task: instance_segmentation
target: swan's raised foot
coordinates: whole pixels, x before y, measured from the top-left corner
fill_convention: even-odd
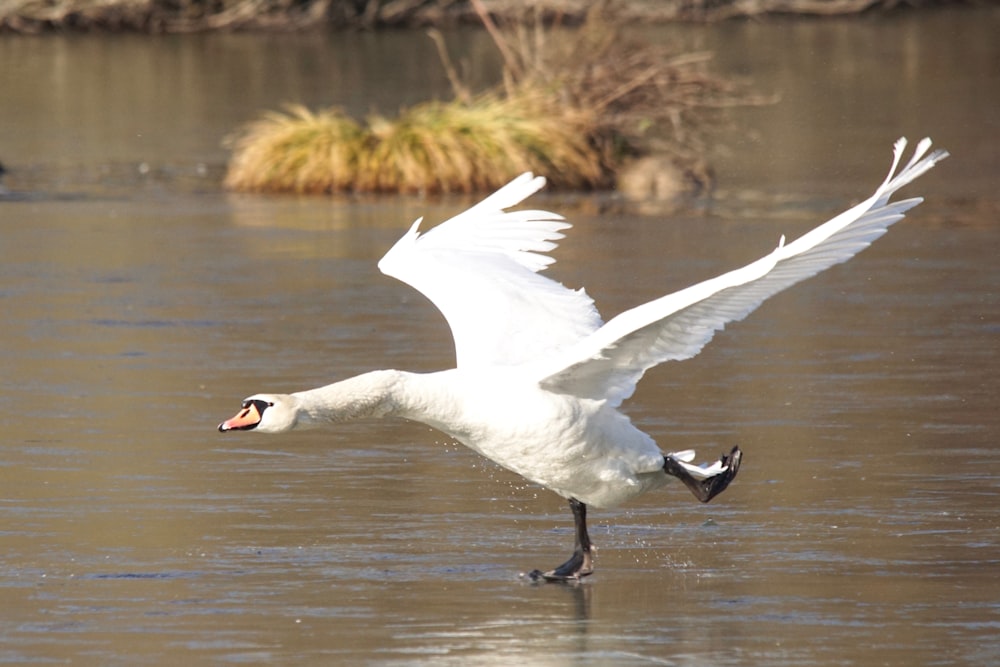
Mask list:
[[[695,477],[677,460],[670,456],[664,456],[664,472],[680,479],[695,496],[702,502],[706,503],[725,490],[738,473],[741,462],[742,453],[739,447],[733,447],[729,455],[723,455],[720,459],[721,471],[712,476],[700,479]]]
[[[590,553],[576,549],[570,559],[555,569],[546,572],[536,569],[528,573],[527,577],[536,582],[542,581],[551,582],[575,582],[593,573],[593,561]]]

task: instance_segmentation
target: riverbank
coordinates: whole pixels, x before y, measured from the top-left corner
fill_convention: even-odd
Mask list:
[[[134,31],[156,33],[175,33],[220,30],[300,30],[323,27],[343,29],[368,29],[402,27],[449,26],[480,22],[471,1],[461,0],[248,0],[0,0],[0,32],[39,33],[50,31]],[[743,17],[774,15],[823,16],[868,13],[945,4],[945,0],[619,0],[608,3],[620,20],[627,22],[714,21]],[[488,11],[496,17],[510,19],[541,14],[547,20],[569,24],[581,22],[594,4],[589,0],[482,0]]]

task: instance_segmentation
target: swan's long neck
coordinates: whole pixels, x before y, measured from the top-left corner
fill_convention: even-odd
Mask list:
[[[291,394],[298,407],[297,428],[369,418],[399,417],[419,421],[439,428],[456,418],[457,396],[450,380],[455,371],[447,371],[425,374],[413,373],[395,370],[377,370],[315,389]]]
[[[291,394],[298,406],[297,428],[307,428],[327,423],[335,423],[367,418],[378,418],[398,415],[403,407],[401,401],[404,381],[402,372],[393,370],[381,370],[371,372],[318,388]]]

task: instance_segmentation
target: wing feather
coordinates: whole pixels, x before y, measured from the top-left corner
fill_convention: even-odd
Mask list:
[[[506,211],[543,187],[546,179],[525,173],[474,206],[423,234],[419,233],[420,218],[377,264],[382,272],[408,284],[429,298],[445,317],[453,334],[458,368],[524,364],[579,341],[602,325],[592,299],[582,290],[572,290],[538,273],[555,261],[548,254],[571,225],[557,214],[539,210]]]
[[[890,203],[889,199],[894,192],[921,175],[947,156],[941,149],[923,158],[931,144],[926,138],[918,144],[913,156],[898,175],[894,175],[906,144],[905,138],[895,143],[893,164],[886,179],[870,198],[786,245],[783,237],[772,253],[746,266],[629,310],[614,318],[591,335],[539,367],[539,382],[551,391],[598,399],[606,399],[615,406],[633,394],[637,382],[648,368],[666,361],[687,359],[697,354],[726,323],[743,319],[769,297],[804,279],[852,257],[885,233],[890,225],[903,218],[905,212],[923,200],[915,198]]]

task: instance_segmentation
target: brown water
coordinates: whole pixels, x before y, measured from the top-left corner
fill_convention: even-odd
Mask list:
[[[239,120],[291,98],[309,103],[398,104],[445,87],[427,49],[422,67],[406,54],[426,48],[420,35],[3,38],[0,42],[0,154],[13,195],[0,202],[0,302],[3,306],[0,477],[0,662],[93,664],[644,665],[985,665],[1000,662],[1000,419],[997,414],[1000,281],[998,214],[1000,65],[995,9],[833,22],[733,24],[688,30],[694,46],[717,49],[719,66],[781,92],[779,105],[736,112],[714,145],[720,188],[714,199],[665,219],[620,212],[603,197],[543,196],[539,203],[568,212],[576,225],[551,275],[589,289],[606,315],[739,265],[866,195],[883,178],[895,136],[930,134],[954,155],[911,188],[929,200],[863,255],[780,296],[722,334],[696,359],[651,371],[629,406],[629,413],[668,449],[698,448],[706,458],[739,443],[747,459],[738,481],[712,505],[700,506],[678,485],[621,509],[592,513],[599,571],[580,587],[526,584],[517,573],[561,562],[571,545],[570,516],[559,498],[522,482],[420,424],[370,423],[279,437],[218,435],[214,426],[251,391],[304,389],[380,366],[429,371],[452,363],[447,328],[423,298],[378,273],[374,263],[415,216],[441,219],[465,202],[385,198],[362,201],[229,196],[215,188],[224,155],[217,142]]]

